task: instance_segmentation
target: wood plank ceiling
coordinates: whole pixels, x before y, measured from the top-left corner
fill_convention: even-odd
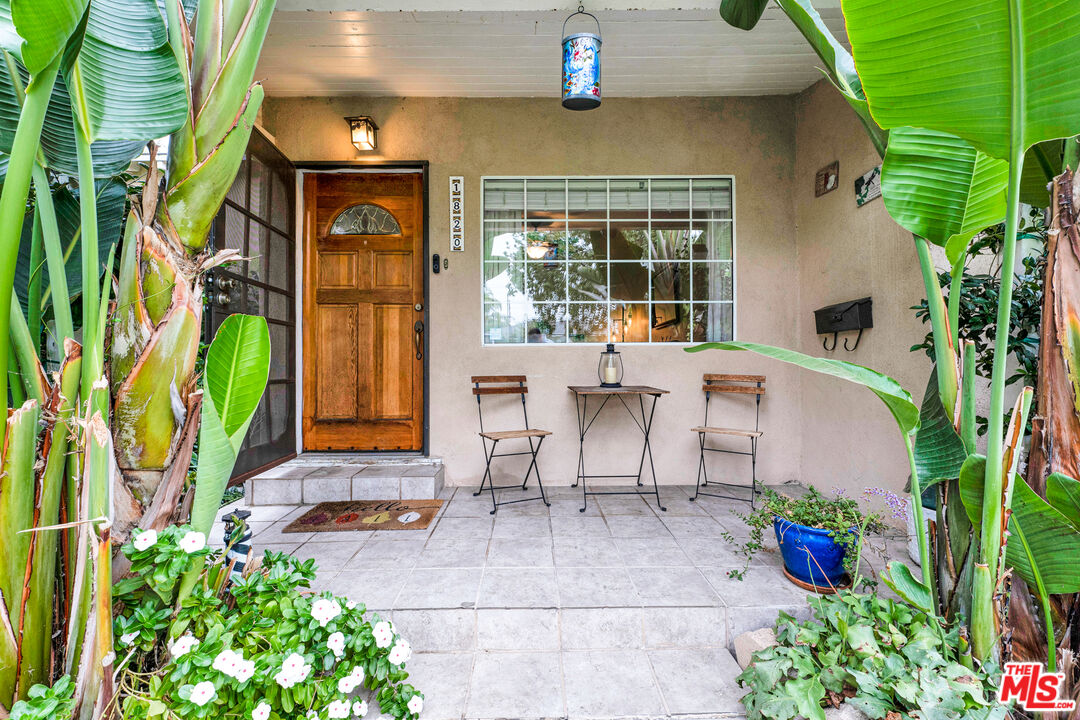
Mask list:
[[[335,96],[339,95],[493,97],[554,97],[559,96],[562,23],[570,11],[472,11],[376,12],[300,10],[302,0],[294,0],[275,13],[256,75],[273,96]],[[598,10],[604,41],[602,75],[604,96],[701,96],[786,94],[800,91],[821,78],[820,61],[788,19],[772,5],[755,30],[748,33],[728,27],[715,10]],[[840,8],[824,8],[820,14],[833,32],[846,41]],[[589,30],[584,21],[567,29]]]

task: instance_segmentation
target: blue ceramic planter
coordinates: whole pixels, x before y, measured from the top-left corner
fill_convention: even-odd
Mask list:
[[[844,566],[845,548],[835,543],[828,530],[814,528],[793,523],[778,516],[774,516],[774,529],[785,567],[789,574],[800,581],[822,588],[838,587],[844,584],[846,580]]]

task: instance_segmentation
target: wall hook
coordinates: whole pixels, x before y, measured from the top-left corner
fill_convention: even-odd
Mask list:
[[[849,349],[848,344],[848,338],[845,338],[845,342],[843,344],[844,349],[849,352],[854,351],[857,347],[861,339],[863,332],[863,328],[860,328],[854,344]]]
[[[831,351],[835,350],[837,345],[838,339],[838,332],[833,332],[833,346],[829,348],[827,336],[823,342],[823,348],[827,351]]]

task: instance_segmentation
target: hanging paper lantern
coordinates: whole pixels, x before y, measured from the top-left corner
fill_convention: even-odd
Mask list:
[[[563,24],[562,106],[572,110],[588,110],[599,106],[601,102],[601,87],[600,83],[601,59],[600,53],[602,41],[599,23],[594,15],[584,12],[583,6],[579,6],[578,11],[569,16]],[[596,33],[576,33],[566,36],[566,23],[577,15],[586,15],[596,23]]]

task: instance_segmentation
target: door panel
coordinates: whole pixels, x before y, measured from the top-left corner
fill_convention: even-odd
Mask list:
[[[303,443],[306,450],[421,450],[423,438],[423,360],[417,356],[417,324],[424,321],[423,191],[421,174],[313,173],[305,176],[304,300],[305,306]]]

